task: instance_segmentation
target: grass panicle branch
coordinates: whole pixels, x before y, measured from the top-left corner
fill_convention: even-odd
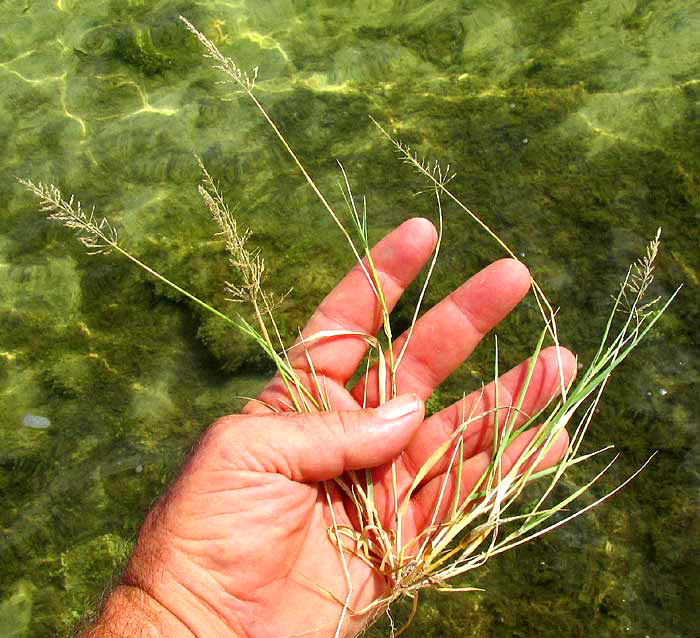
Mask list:
[[[58,222],[75,231],[79,240],[88,250],[88,254],[94,255],[99,254],[107,255],[117,248],[118,236],[116,229],[112,226],[106,218],[96,219],[94,206],[88,214],[83,210],[81,202],[75,199],[72,194],[68,200],[63,199],[60,189],[52,184],[34,183],[30,180],[18,178],[19,183],[35,195],[41,202],[40,209],[50,220]]]
[[[105,218],[96,219],[94,206],[89,215],[84,212],[81,204],[72,194],[68,200],[63,198],[60,189],[52,184],[35,183],[28,179],[17,178],[18,182],[35,195],[40,203],[40,212],[44,213],[49,220],[57,222],[76,232],[79,240],[88,250],[88,254],[108,254],[113,251],[120,254],[161,282],[172,288],[207,311],[214,314],[228,323],[236,325],[235,321],[228,316],[168,279],[138,259],[122,247],[118,242],[118,234],[115,227]]]

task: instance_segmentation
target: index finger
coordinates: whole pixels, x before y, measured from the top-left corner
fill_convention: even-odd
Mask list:
[[[413,218],[405,222],[379,242],[370,252],[388,308],[392,309],[406,288],[417,275],[430,256],[437,240],[437,233],[431,222],[422,218]],[[374,335],[380,329],[382,318],[380,304],[364,270],[358,264],[351,270],[320,304],[302,331],[303,339],[325,331],[347,331]],[[307,344],[306,350],[310,355],[316,372],[345,385],[351,378],[367,350],[367,343],[355,335],[329,337]],[[308,361],[303,348],[292,348],[289,353],[290,361],[294,369],[308,371]],[[367,269],[366,257],[363,261]]]

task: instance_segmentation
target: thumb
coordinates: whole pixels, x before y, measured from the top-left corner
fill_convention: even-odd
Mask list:
[[[424,405],[416,394],[407,394],[390,401],[377,408],[336,412],[290,413],[259,416],[228,417],[223,420],[228,431],[224,438],[226,461],[239,469],[281,474],[294,481],[320,481],[334,478],[346,471],[373,467],[389,462],[400,454],[423,421]]]

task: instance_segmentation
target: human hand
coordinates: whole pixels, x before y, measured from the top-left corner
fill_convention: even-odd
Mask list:
[[[460,423],[464,409],[487,415],[471,424],[465,435],[460,494],[467,494],[491,461],[494,396],[493,384],[423,421],[423,402],[529,290],[530,278],[525,266],[514,260],[501,260],[482,270],[419,320],[395,380],[400,397],[378,409],[377,369],[351,389],[346,389],[368,346],[362,339],[344,335],[307,344],[317,377],[322,379],[335,412],[306,414],[284,413],[289,401],[286,390],[277,376],[241,414],[221,418],[208,429],[174,485],[149,514],[122,582],[109,599],[101,621],[86,636],[125,636],[136,627],[149,629],[141,635],[228,637],[334,636],[343,608],[329,594],[343,602],[350,591],[349,609],[360,610],[385,594],[385,578],[360,559],[345,553],[347,575],[337,546],[329,539],[328,528],[357,524],[352,507],[331,481],[351,470],[372,467],[376,507],[386,527],[395,527],[395,504],[407,492],[419,469]],[[433,226],[424,219],[407,220],[372,250],[388,305],[392,307],[431,254],[436,238]],[[304,337],[330,330],[376,334],[382,322],[376,299],[360,267],[355,267],[323,301],[303,331]],[[445,477],[446,463],[432,468],[412,497],[402,525],[401,546],[429,526],[443,483],[454,492],[456,477]],[[559,389],[559,369],[552,349],[541,352],[522,407],[523,414],[536,413]],[[527,372],[527,361],[499,378],[499,402],[502,406],[518,395]],[[302,348],[290,350],[291,364],[311,388],[311,370]],[[514,440],[504,458],[504,472],[537,432],[532,429]],[[543,467],[557,462],[569,444],[564,431],[540,463]],[[367,615],[349,615],[338,635],[354,636],[367,621]],[[571,379],[576,368],[572,354],[561,351],[564,379]],[[395,499],[391,467],[393,459],[399,496]],[[398,352],[405,335],[394,342]],[[362,409],[366,386],[366,409]]]

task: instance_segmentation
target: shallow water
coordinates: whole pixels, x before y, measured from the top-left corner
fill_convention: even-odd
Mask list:
[[[357,194],[366,194],[375,239],[410,215],[435,215],[431,198],[412,196],[426,186],[397,157],[367,119],[371,114],[424,154],[455,167],[453,189],[515,248],[560,308],[562,339],[585,361],[594,353],[617,282],[661,224],[664,238],[654,291],[665,296],[682,283],[682,293],[653,333],[613,379],[590,432],[589,450],[613,442],[623,455],[593,495],[601,495],[632,473],[655,449],[660,451],[644,473],[612,501],[545,538],[492,561],[469,581],[488,590],[480,594],[426,595],[410,636],[692,636],[700,604],[700,450],[697,412],[700,231],[700,2],[680,1],[359,1],[119,2],[59,0],[53,3],[5,2],[0,30],[0,201],[0,378],[0,638],[55,635],[69,627],[94,602],[124,557],[144,515],[204,426],[254,393],[272,368],[255,348],[116,257],[89,257],[65,229],[47,224],[13,176],[56,182],[115,222],[125,245],[169,277],[223,308],[227,260],[195,190],[199,175],[192,152],[203,158],[263,250],[276,290],[295,288],[284,311],[283,330],[289,337],[352,261],[337,233],[251,106],[215,75],[176,18],[184,13],[245,68],[259,67],[258,94],[320,184],[338,203],[336,158],[343,162]],[[455,209],[447,207],[445,249],[428,299],[433,303],[475,270],[501,255],[498,248]],[[504,367],[527,355],[538,329],[535,304],[529,299],[498,331]],[[437,394],[433,408],[486,381],[492,367],[490,342]],[[47,418],[50,427],[25,427],[26,414]],[[398,309],[399,323],[407,320],[416,291]],[[387,622],[370,635],[387,635]],[[394,609],[397,624],[408,609]],[[593,475],[593,466],[571,480]]]

